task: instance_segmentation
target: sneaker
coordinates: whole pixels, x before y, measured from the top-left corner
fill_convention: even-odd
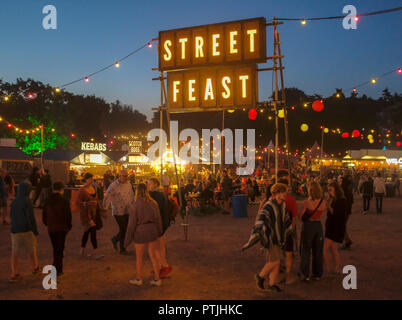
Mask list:
[[[127,255],[125,256],[129,255],[129,252],[126,250],[120,250],[120,254],[123,255]]]
[[[321,277],[313,277],[312,279],[316,281],[320,281],[321,279]]]
[[[351,250],[351,247],[349,243],[348,245],[346,244],[344,245],[343,245],[338,249],[343,250]]]
[[[292,273],[291,275],[287,275],[286,278],[285,284],[288,285],[295,283],[297,280],[297,279]]]
[[[15,274],[17,275],[12,276],[9,278],[9,282],[11,283],[19,281],[23,279],[20,274]]]
[[[269,292],[278,292],[276,293],[282,292],[282,289],[276,285],[271,285],[273,286],[268,285],[268,286],[265,290]]]
[[[100,254],[96,254],[94,257],[95,260],[99,260],[104,258],[104,255]]]
[[[160,269],[160,274],[159,276],[161,279],[166,278],[168,274],[172,271],[172,266],[168,266],[166,267],[162,267],[161,271]]]
[[[308,281],[309,283],[311,279],[309,278],[311,277],[305,277],[301,275],[299,275],[300,279],[300,281],[308,283]]]
[[[35,268],[32,272],[33,275],[39,274],[40,272],[40,267],[36,267],[38,268]]]
[[[154,279],[150,281],[150,283],[152,286],[156,286],[158,287],[162,285],[162,281],[160,279],[158,280],[154,280]]]
[[[133,285],[140,286],[144,285],[143,284],[143,281],[138,279],[131,279],[133,280],[129,280],[129,283]]]
[[[118,250],[117,244],[117,241],[113,238],[112,237],[111,241],[113,245],[114,250],[118,251],[116,250]]]
[[[263,290],[265,289],[264,286],[265,278],[260,277],[258,274],[255,275],[256,285],[259,290]]]

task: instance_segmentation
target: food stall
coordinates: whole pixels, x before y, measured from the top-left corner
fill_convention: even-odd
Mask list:
[[[402,174],[402,150],[374,149],[363,149],[359,150],[349,150],[345,156],[342,161],[344,167],[353,168],[361,170],[376,171],[386,171],[390,173],[397,173]]]
[[[25,179],[31,173],[33,164],[33,159],[28,155],[18,148],[16,147],[16,143],[15,139],[0,139],[0,167],[6,170],[14,180],[17,184]]]

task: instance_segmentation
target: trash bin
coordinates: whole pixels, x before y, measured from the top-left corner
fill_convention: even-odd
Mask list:
[[[233,212],[233,216],[236,217],[240,218],[243,217],[247,217],[247,196],[244,194],[238,194],[232,196]]]

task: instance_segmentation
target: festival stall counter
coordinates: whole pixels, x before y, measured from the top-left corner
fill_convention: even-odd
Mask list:
[[[48,150],[44,152],[44,157],[45,161],[62,162],[67,164],[69,170],[76,171],[79,176],[80,176],[84,173],[88,172],[93,174],[95,179],[103,179],[103,174],[108,170],[113,168],[116,164],[111,158],[104,153],[99,151],[91,151],[91,152],[79,150]],[[63,181],[67,182],[68,178]]]
[[[367,149],[363,149],[359,150],[349,150],[346,155],[342,161],[344,167],[354,168],[361,170],[369,170],[384,171],[392,173],[393,172],[397,173],[402,174],[402,151],[398,150]]]
[[[137,177],[144,177],[151,176],[154,172],[154,170],[147,156],[141,153],[127,153],[121,158],[120,162],[121,162],[123,167],[131,174],[133,174]]]

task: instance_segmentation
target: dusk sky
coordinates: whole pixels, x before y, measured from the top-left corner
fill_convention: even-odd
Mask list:
[[[401,0],[323,1],[257,0],[239,1],[215,0],[160,1],[50,0],[2,0],[0,12],[0,78],[13,83],[17,77],[34,79],[55,86],[77,79],[115,61],[158,35],[158,31],[162,30],[264,16],[269,20],[274,16],[296,18],[342,15],[343,6],[350,4],[356,6],[358,14],[401,6]],[[298,22],[285,22],[279,29],[283,47],[286,87],[297,87],[309,94],[315,93],[327,96],[333,93],[336,88],[343,88],[346,95],[347,89],[391,70],[402,66],[402,11],[377,16],[361,17],[356,30],[344,30],[341,20],[309,22],[304,27]],[[95,94],[110,102],[119,99],[122,103],[130,104],[148,116],[152,114],[151,108],[159,105],[159,83],[151,80],[159,74],[151,69],[157,66],[157,52],[155,44],[152,49],[146,48],[121,63],[120,69],[113,68],[92,78],[90,83],[79,82],[66,89],[77,94]],[[392,91],[402,93],[402,76],[395,73],[382,79],[375,85],[368,85],[359,89],[359,93],[377,98],[386,86]],[[57,7],[58,30],[44,30],[42,26],[42,8],[49,3]],[[260,100],[265,100],[271,93],[271,72],[260,73]],[[267,45],[268,55],[272,55],[273,47],[271,28],[267,29]]]

